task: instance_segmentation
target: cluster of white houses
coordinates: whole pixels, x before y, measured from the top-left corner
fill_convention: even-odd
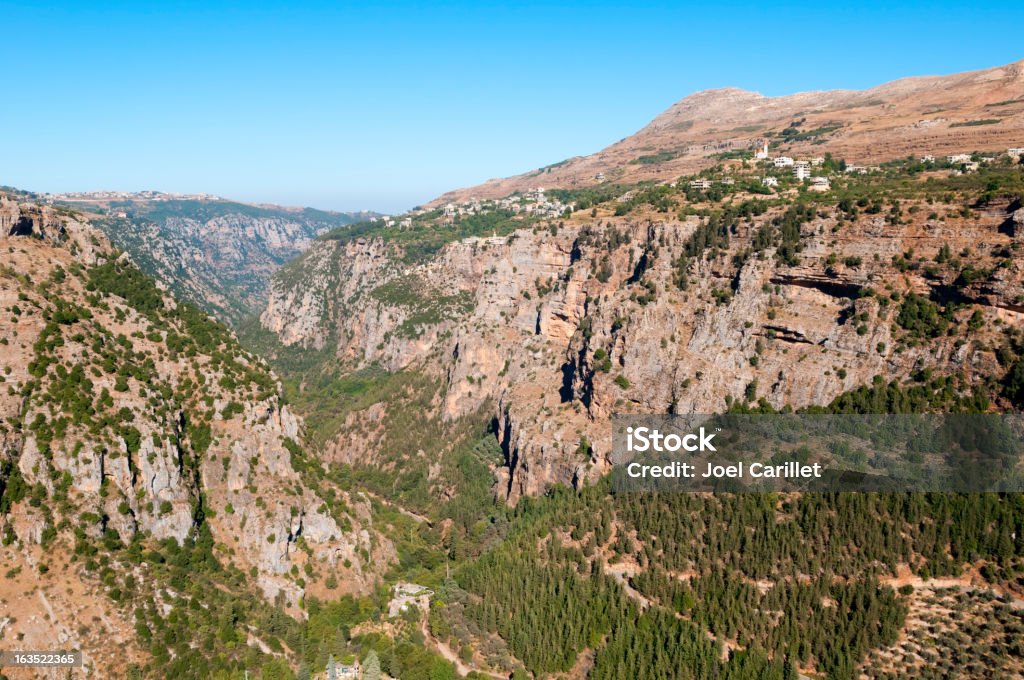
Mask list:
[[[480,201],[473,199],[459,203],[449,203],[442,207],[442,215],[448,222],[458,216],[489,212],[495,209],[507,210],[516,214],[522,213],[539,217],[560,217],[575,207],[574,203],[563,203],[559,200],[546,197],[544,188],[537,188],[529,191],[524,195],[513,195],[494,201]]]
[[[946,156],[946,161],[952,164],[961,164],[973,162],[991,163],[996,160],[996,156],[978,156],[975,162],[975,154],[961,153],[956,154],[951,154]],[[1005,154],[1013,158],[1021,158],[1024,154],[1024,147],[1012,147],[1007,149]],[[921,160],[925,162],[935,162],[935,157],[931,155],[925,155]]]
[[[824,165],[825,157],[817,157],[807,160],[798,160],[788,156],[769,157],[767,141],[754,154],[755,159],[766,162],[776,169],[791,168],[794,178],[799,181],[810,183],[809,189],[813,191],[829,191],[830,181],[827,176],[815,175],[812,169]],[[946,162],[959,167],[955,173],[977,171],[980,165],[995,161],[996,157],[984,156],[980,157],[965,153],[946,155]],[[843,171],[848,174],[866,174],[880,171],[881,167],[847,164]],[[1024,159],[1024,147],[1010,147],[1005,154],[1019,160]],[[778,177],[769,175],[762,178],[762,185],[769,187],[776,187],[780,184]],[[695,180],[689,184],[694,189],[710,189],[710,182],[706,180]],[[925,155],[920,159],[924,162],[936,162],[935,156]]]
[[[978,156],[974,154],[962,153],[945,155],[945,159],[947,163],[958,167],[957,173],[977,171],[982,164],[988,164],[995,161],[997,157],[991,156]],[[1014,159],[1019,160],[1024,157],[1024,147],[1012,147],[1007,149],[1006,155]],[[937,158],[933,155],[925,155],[921,157],[921,161],[925,163],[935,163]]]
[[[864,166],[853,164],[847,164],[844,171],[848,174],[859,174],[864,175],[873,172],[877,172],[881,170],[881,168],[877,166]]]
[[[383,222],[386,227],[389,227],[397,225],[402,230],[408,229],[412,227],[412,216],[404,217],[400,217],[384,216],[378,219]],[[379,221],[376,217],[369,220],[373,222]],[[415,210],[412,214],[419,214]]]
[[[768,162],[775,168],[792,168],[793,177],[799,181],[810,181],[810,191],[829,191],[830,183],[828,177],[813,174],[812,168],[820,166],[826,161],[822,156],[806,160],[797,160],[787,156],[769,158],[766,144],[754,154],[756,159]],[[959,167],[955,172],[972,172],[978,170],[981,164],[993,163],[997,158],[989,156],[977,156],[965,153],[946,155],[946,162]],[[865,174],[882,170],[877,166],[866,166],[847,164],[843,171],[848,174]],[[1010,147],[1006,153],[1011,157],[1019,160],[1024,158],[1024,147]],[[761,179],[764,186],[775,187],[779,185],[778,177],[766,176]],[[926,155],[920,159],[924,162],[936,162],[936,156]],[[701,188],[695,185],[699,180],[690,183],[693,188]]]
[[[815,157],[808,160],[800,160],[787,156],[780,156],[769,158],[767,141],[759,150],[755,152],[755,159],[769,162],[776,169],[790,168],[794,178],[798,181],[810,183],[809,189],[813,191],[828,191],[830,187],[830,181],[826,176],[813,174],[812,168],[821,167],[825,162],[825,157]],[[773,176],[764,176],[761,181],[763,186],[770,187],[779,186],[778,178]]]
[[[560,218],[575,208],[575,202],[564,203],[557,199],[547,197],[543,188],[535,188],[523,194],[516,194],[495,200],[479,200],[474,198],[458,203],[447,203],[440,209],[444,223],[451,224],[456,217],[488,213],[497,210],[505,210],[513,213],[545,218]],[[395,226],[403,230],[412,228],[413,218],[428,212],[420,207],[400,216],[372,217],[371,222],[381,221],[387,227]]]
[[[514,194],[501,199],[480,201],[474,198],[458,203],[447,203],[441,209],[444,220],[449,224],[458,216],[486,213],[497,209],[545,218],[558,218],[575,209],[575,202],[565,203],[546,196],[544,188],[539,187],[522,194]],[[831,190],[830,177],[814,173],[814,169],[824,165],[826,158],[797,159],[787,156],[769,157],[767,142],[753,154],[755,158],[776,169],[790,169],[795,180],[807,183],[809,191],[824,192]],[[976,171],[981,165],[995,161],[995,157],[959,153],[945,156],[946,162],[956,167],[955,173]],[[689,181],[688,186],[696,191],[708,191],[715,184],[732,187],[736,180],[730,176],[716,179],[698,178]],[[402,229],[412,228],[412,217],[427,212],[422,209],[415,209],[402,217],[379,217],[387,226],[397,225]],[[156,200],[168,200],[172,198],[216,198],[208,195],[185,196],[153,192],[134,194]],[[866,174],[880,171],[881,167],[847,164],[843,171],[848,174]],[[779,176],[766,175],[761,178],[761,184],[766,187],[779,187]],[[1024,161],[1024,147],[1010,147],[1005,153],[1013,158]],[[111,198],[121,197],[118,192],[96,192],[90,195]],[[935,155],[923,155],[920,160],[926,163],[936,163]],[[599,173],[593,178],[599,181],[606,179],[604,173]],[[677,186],[673,181],[670,186]],[[64,194],[69,197],[75,194]]]
[[[825,163],[825,157],[818,157],[808,160],[796,160],[787,156],[779,156],[770,160],[775,168],[795,167],[817,167]]]
[[[793,173],[795,178],[800,181],[809,181],[809,185],[808,189],[812,191],[823,192],[828,191],[831,187],[831,183],[828,177],[811,175],[807,168],[795,167]],[[761,182],[763,186],[770,187],[776,187],[780,184],[778,178],[770,175],[762,178]]]
[[[712,179],[701,178],[689,181],[689,188],[700,191],[707,191],[712,187],[713,183]],[[734,184],[734,180],[731,178],[721,178],[723,179],[715,180],[719,184],[728,186]]]
[[[797,180],[810,182],[809,189],[813,191],[828,191],[830,187],[830,180],[824,176],[811,176],[808,170],[802,167],[796,167],[793,174]],[[689,188],[700,191],[707,191],[716,183],[725,186],[735,185],[735,180],[731,178],[725,178],[714,180],[703,178],[699,178],[689,181]],[[761,185],[768,187],[776,187],[780,184],[777,177],[769,175],[761,178]]]
[[[776,169],[789,168],[797,181],[807,182],[809,191],[823,192],[830,191],[831,183],[829,177],[819,174],[815,175],[813,169],[824,165],[826,159],[822,157],[800,160],[787,156],[769,157],[767,142],[753,154],[755,158]],[[957,173],[976,171],[980,165],[996,161],[995,157],[983,156],[961,153],[948,155],[944,159],[949,163],[960,168],[953,171]],[[727,186],[735,184],[734,178],[726,177],[717,179],[703,178],[691,179],[688,184],[689,188],[698,191],[708,191],[716,184]],[[848,164],[842,170],[847,174],[865,174],[882,171],[879,166],[868,166]],[[778,187],[780,183],[778,175],[766,175],[761,178],[761,184],[766,187]],[[1015,159],[1024,159],[1024,147],[1008,148],[1006,154]],[[932,155],[921,156],[922,162],[936,162],[936,157]],[[677,186],[673,181],[669,186]]]

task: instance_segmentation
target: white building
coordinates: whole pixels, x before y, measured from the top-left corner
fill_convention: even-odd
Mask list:
[[[823,176],[815,176],[811,178],[809,190],[820,192],[825,192],[830,190],[830,182],[828,178]]]
[[[731,186],[735,184],[735,180],[731,177],[727,177],[720,180],[719,181],[720,184],[726,186]]]
[[[1020,157],[1024,156],[1024,148],[1014,147],[1007,150],[1008,155],[1016,157]]]
[[[711,188],[712,182],[708,179],[698,179],[692,180],[689,184],[690,188],[696,190],[705,191]]]
[[[411,583],[397,583],[392,587],[393,595],[389,605],[388,617],[393,619],[408,610],[410,606],[414,606],[425,612],[429,610],[430,597],[434,594],[432,590],[420,585]]]
[[[810,168],[805,165],[798,165],[793,168],[793,175],[796,180],[802,181],[810,178],[811,174]]]
[[[971,161],[971,154],[954,154],[952,155],[947,155],[946,159],[949,163],[956,164],[963,163],[967,163]]]
[[[336,659],[331,655],[323,672],[311,674],[312,680],[357,680],[361,677],[359,661],[353,657]]]
[[[766,176],[761,180],[762,185],[768,187],[778,187],[778,179],[774,177],[770,176]]]
[[[773,165],[778,168],[786,167],[790,167],[794,165],[794,161],[792,158],[785,156],[781,156],[773,159]]]
[[[981,165],[977,162],[968,162],[963,164],[963,170],[966,172],[973,172],[978,170]]]
[[[934,163],[936,159],[934,155],[925,155],[920,158],[921,162],[926,163]]]
[[[754,157],[757,160],[766,160],[768,157],[768,144],[765,140],[761,149],[755,152]]]
[[[823,165],[825,161],[825,157],[816,157],[812,158],[810,162],[811,166],[816,167]]]

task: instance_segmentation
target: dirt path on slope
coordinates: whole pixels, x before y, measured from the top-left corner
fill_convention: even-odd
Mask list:
[[[433,526],[432,522],[428,517],[418,514],[383,497],[377,494],[361,488],[358,493],[374,499],[386,506],[396,510],[400,513],[420,523],[425,523],[429,526]]]
[[[459,676],[465,677],[472,671],[499,680],[507,680],[508,676],[494,673],[485,669],[466,664],[461,658],[448,644],[438,639],[430,632],[428,624],[429,612],[423,612],[420,622],[420,628],[424,637],[439,654],[454,665]]]

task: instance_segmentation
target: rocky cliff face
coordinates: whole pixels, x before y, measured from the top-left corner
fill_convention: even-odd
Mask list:
[[[34,568],[51,553],[70,552],[70,541],[186,541],[208,532],[218,558],[252,577],[265,596],[294,608],[305,591],[320,592],[327,580],[340,582],[343,591],[361,592],[371,588],[377,575],[368,563],[387,564],[395,556],[392,546],[374,529],[367,499],[338,491],[325,500],[309,483],[295,457],[301,455],[301,423],[281,401],[276,380],[261,360],[239,348],[231,334],[196,309],[175,302],[115,251],[99,231],[86,222],[39,207],[0,198],[0,345],[0,522],[5,544],[16,544]],[[34,630],[21,620],[11,627],[27,636],[24,645],[49,649],[46,626]],[[69,565],[62,578],[82,578],[81,566]]]
[[[261,317],[264,325],[278,335],[284,344],[321,349],[332,335],[333,328],[329,314],[348,316],[347,302],[393,278],[398,272],[397,266],[391,262],[388,251],[382,243],[363,239],[346,244],[331,240],[316,244],[294,262],[290,263],[278,276],[267,306]],[[347,319],[347,334],[354,334],[364,329],[359,324]],[[349,350],[356,351],[358,343],[348,345]]]
[[[828,404],[837,396],[879,380],[904,380],[926,369],[963,378],[962,388],[995,392],[1007,369],[995,350],[1017,341],[1003,332],[1021,323],[1021,156],[1024,139],[1024,72],[1020,64],[944,77],[906,79],[861,92],[832,91],[773,98],[733,89],[706,91],[683,99],[638,133],[596,154],[446,195],[389,228],[317,242],[275,279],[260,323],[287,346],[324,351],[343,381],[372,370],[429,376],[416,408],[446,424],[489,418],[505,451],[494,491],[509,500],[540,492],[553,483],[578,484],[606,472],[612,412],[699,413],[735,408],[797,408]],[[330,425],[326,458],[359,465],[380,464],[389,445],[367,441],[395,431],[408,389],[349,401],[354,410]],[[440,491],[443,476],[431,467],[430,476]],[[766,144],[768,158],[754,158]]]
[[[828,404],[836,396],[876,379],[902,379],[923,365],[980,383],[999,371],[987,331],[1021,323],[1022,271],[1019,258],[1009,256],[1021,247],[1016,205],[1004,200],[979,212],[923,199],[902,202],[894,213],[852,215],[825,201],[798,210],[786,201],[755,214],[728,210],[673,219],[652,211],[617,217],[605,206],[594,216],[576,215],[559,223],[518,230],[506,237],[473,238],[451,243],[423,262],[405,265],[398,250],[379,240],[317,243],[274,287],[262,323],[291,345],[332,348],[343,370],[357,371],[371,365],[430,374],[444,387],[429,413],[454,423],[488,404],[506,457],[494,491],[509,500],[541,492],[552,483],[580,484],[607,471],[612,412],[707,413],[761,400],[775,408]],[[904,301],[913,294],[948,304],[951,325],[963,330],[919,340],[898,322]],[[328,455],[366,464],[377,455],[361,435],[340,434],[328,448]],[[372,428],[393,405],[385,400],[350,418]],[[991,274],[971,283],[956,281],[968,259],[972,268]],[[965,262],[937,264],[943,253],[964,254]],[[963,325],[975,310],[981,315],[969,332]]]

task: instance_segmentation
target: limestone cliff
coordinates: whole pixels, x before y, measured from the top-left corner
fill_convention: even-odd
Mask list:
[[[961,375],[978,386],[1001,371],[991,350],[998,341],[998,327],[1021,324],[1022,270],[1019,258],[1009,257],[1021,244],[1016,203],[994,200],[981,210],[965,210],[961,204],[921,198],[902,201],[891,213],[848,212],[825,200],[804,206],[793,200],[738,206],[675,218],[644,208],[625,216],[612,215],[615,205],[499,236],[452,241],[428,258],[410,263],[397,242],[368,238],[353,242],[321,241],[276,281],[262,323],[289,345],[331,348],[344,372],[373,367],[430,374],[442,385],[441,395],[422,417],[458,421],[487,404],[506,457],[494,491],[509,500],[541,492],[552,483],[578,484],[607,470],[610,445],[609,416],[614,412],[707,413],[761,400],[775,408],[828,404],[836,396],[877,379],[903,379],[921,367]],[[327,455],[358,465],[380,459],[365,436],[394,404],[383,400],[354,415],[327,449]],[[950,325],[964,330],[920,340],[899,324],[902,301],[919,296],[949,309]],[[959,271],[967,265],[985,275],[967,284]],[[970,330],[963,325],[977,311]]]

